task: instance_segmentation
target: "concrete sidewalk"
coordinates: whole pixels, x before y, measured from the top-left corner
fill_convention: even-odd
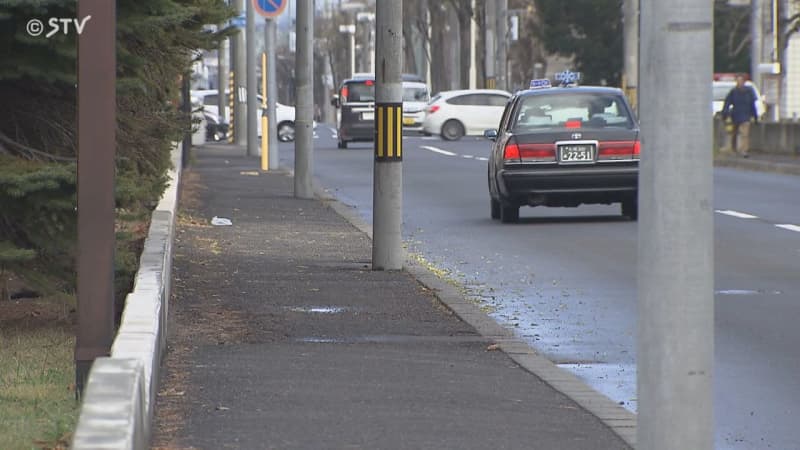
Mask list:
[[[240,147],[213,145],[196,148],[194,165],[183,173],[181,211],[176,237],[168,342],[154,422],[153,448],[241,449],[622,449],[631,448],[606,423],[529,371],[494,344],[504,336],[478,333],[408,272],[374,272],[370,270],[371,244],[367,236],[348,222],[324,201],[292,198],[292,178],[286,173],[260,173],[257,159],[244,157]],[[210,226],[213,215],[231,219],[233,226]]]
[[[719,167],[727,167],[755,171],[768,172],[792,175],[800,175],[800,155],[779,154],[773,153],[766,153],[753,151],[745,158],[731,152],[720,154],[715,157],[714,164]]]

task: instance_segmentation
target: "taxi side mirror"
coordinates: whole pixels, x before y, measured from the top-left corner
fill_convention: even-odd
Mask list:
[[[496,141],[498,134],[496,129],[487,129],[489,130],[485,130],[483,134],[485,138],[486,138],[492,141]]]

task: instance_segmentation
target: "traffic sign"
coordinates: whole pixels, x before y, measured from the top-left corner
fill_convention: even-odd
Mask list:
[[[282,13],[290,0],[252,0],[253,7],[258,14],[266,18],[274,18]]]

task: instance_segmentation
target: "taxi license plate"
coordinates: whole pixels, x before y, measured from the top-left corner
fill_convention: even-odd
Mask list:
[[[414,125],[415,121],[413,117],[404,117],[403,120],[403,125]]]
[[[567,144],[559,146],[559,158],[561,162],[593,162],[594,158],[595,146],[591,144]]]
[[[374,120],[374,112],[370,111],[368,112],[362,112],[361,115],[362,120]]]

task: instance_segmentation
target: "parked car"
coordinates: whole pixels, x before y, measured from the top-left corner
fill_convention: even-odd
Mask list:
[[[432,98],[426,108],[426,112],[422,127],[423,133],[439,135],[446,140],[456,140],[466,135],[481,135],[485,129],[496,127],[506,105],[511,97],[511,93],[501,90],[481,89],[467,90],[443,91]]]
[[[284,142],[290,142],[294,140],[295,132],[295,107],[285,105],[276,102],[276,122],[275,129],[279,141]],[[194,90],[190,92],[195,109],[202,106],[207,116],[207,120],[210,118],[217,123],[222,122],[219,112],[218,103],[218,90]],[[258,95],[259,106],[258,111],[259,116],[258,125],[258,135],[261,136],[261,122],[260,118],[262,111],[260,107],[262,96]],[[316,127],[316,121],[313,126]],[[227,123],[225,127],[227,131]]]
[[[488,186],[491,208],[491,217],[506,223],[518,221],[520,206],[542,206],[575,207],[581,204],[602,204],[621,203],[621,214],[635,221],[638,215],[638,176],[640,151],[639,128],[629,104],[620,89],[605,87],[550,87],[548,83],[541,83],[543,87],[518,92],[507,105],[500,121],[483,134],[493,142],[488,164]]]
[[[425,109],[430,99],[428,87],[425,83],[413,81],[402,81],[403,91],[403,96],[402,100],[403,106],[403,127],[404,131],[408,131],[421,132],[423,123],[425,116]]]

